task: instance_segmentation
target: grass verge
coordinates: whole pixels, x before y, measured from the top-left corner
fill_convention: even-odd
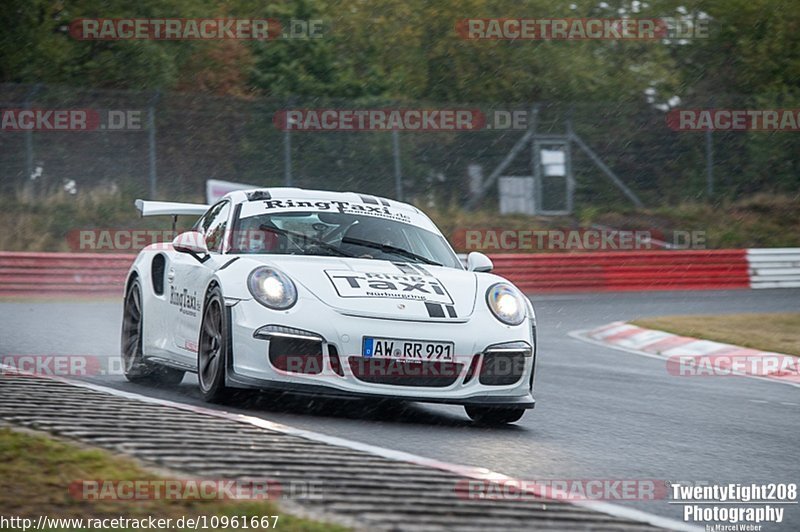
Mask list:
[[[760,194],[736,201],[726,200],[713,204],[687,202],[667,207],[643,209],[585,206],[579,209],[571,216],[550,216],[498,215],[493,203],[477,211],[468,211],[455,204],[442,204],[436,208],[421,206],[460,251],[476,250],[458,241],[467,229],[522,230],[562,230],[603,227],[633,231],[650,231],[653,235],[672,243],[685,244],[682,240],[674,243],[677,234],[697,231],[703,234],[705,241],[701,244],[710,249],[759,247],[800,247],[800,196]],[[0,197],[0,249],[6,251],[74,251],[75,243],[68,238],[72,231],[90,229],[170,229],[171,223],[168,217],[140,217],[133,204],[134,195],[97,189],[85,191],[73,197],[62,193],[42,198],[32,198],[21,195]],[[179,217],[178,230],[186,230],[193,222],[192,217]],[[547,249],[530,249],[508,250],[489,248],[479,250],[493,252],[502,251],[540,252]],[[199,197],[187,196],[170,198],[175,201],[203,201]]]
[[[269,516],[279,516],[276,528],[280,530],[313,532],[346,529],[338,526],[295,517],[281,513],[271,501],[188,500],[90,501],[75,497],[69,490],[70,483],[82,480],[149,480],[163,478],[145,469],[133,459],[112,454],[103,450],[79,447],[70,443],[40,435],[0,428],[0,506],[4,517],[14,516],[33,519],[35,525],[40,515],[65,518],[100,519],[121,517],[132,518],[171,518],[173,523],[182,517],[219,516],[246,518]],[[45,530],[76,530],[75,525],[62,528],[45,528]],[[160,530],[185,530],[174,525]],[[130,530],[133,528],[114,528],[113,530]],[[229,527],[211,530],[233,530]],[[249,526],[248,530],[263,530]]]
[[[800,356],[800,313],[752,313],[752,314],[669,316],[640,319],[630,322],[635,325],[646,328],[660,330],[679,335],[727,343],[760,350]]]

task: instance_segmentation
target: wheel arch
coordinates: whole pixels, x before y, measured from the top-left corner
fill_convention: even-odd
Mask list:
[[[140,276],[138,271],[134,269],[128,275],[128,277],[125,284],[125,294],[127,294],[131,287],[134,281],[135,281],[140,278]]]
[[[222,283],[218,278],[212,277],[205,289],[204,298],[204,303],[208,297],[211,292],[215,287],[219,289],[223,296],[223,302],[224,300],[224,295]]]
[[[125,294],[129,290],[131,285],[134,280],[138,279],[141,285],[143,299],[153,291],[151,275],[153,262],[160,253],[154,253],[144,250],[137,256],[128,273],[125,285]]]

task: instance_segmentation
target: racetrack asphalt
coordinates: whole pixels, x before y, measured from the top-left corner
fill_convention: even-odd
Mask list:
[[[676,377],[667,373],[665,361],[586,343],[568,336],[569,332],[617,321],[657,315],[800,311],[800,290],[757,290],[584,294],[532,296],[539,321],[539,353],[535,391],[537,406],[515,425],[499,428],[474,427],[460,407],[363,401],[338,401],[272,394],[250,394],[242,407],[225,409],[327,434],[455,463],[487,468],[522,479],[656,479],[668,481],[723,483],[771,483],[800,481],[800,467],[796,455],[800,426],[800,388],[743,377]],[[68,354],[118,357],[121,300],[73,302],[0,302],[0,354]],[[192,404],[203,404],[192,374],[176,389],[159,389],[129,383],[119,375],[89,377],[91,382],[132,392]],[[680,520],[682,505],[659,501],[609,501]],[[782,526],[766,526],[764,530],[800,530],[800,505],[786,505]]]

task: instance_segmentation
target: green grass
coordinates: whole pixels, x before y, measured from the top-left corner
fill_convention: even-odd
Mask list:
[[[645,328],[660,330],[679,335],[726,343],[760,350],[800,356],[800,313],[766,313],[762,314],[736,314],[726,315],[668,316],[640,319],[630,323]]]
[[[425,210],[449,238],[460,229],[553,230],[583,229],[600,226],[633,231],[651,231],[654,236],[661,232],[669,243],[673,239],[676,231],[703,231],[706,238],[705,246],[710,249],[747,248],[754,247],[800,247],[800,196],[786,196],[762,194],[738,201],[723,201],[716,205],[689,202],[667,207],[639,209],[629,208],[610,209],[597,206],[580,207],[572,216],[546,217],[533,217],[517,215],[501,215],[490,210],[468,212],[456,207],[448,206]]]
[[[270,501],[245,502],[241,501],[195,500],[88,501],[76,498],[68,491],[69,484],[81,480],[135,480],[164,478],[144,468],[131,458],[112,454],[104,450],[85,448],[37,434],[0,428],[0,506],[3,516],[31,517],[35,523],[39,516],[74,518],[112,518],[122,516],[130,518],[145,518],[149,516],[177,519],[183,516],[278,516],[278,530],[314,532],[347,530],[342,527],[291,516],[281,511]]]
[[[60,192],[39,200],[21,195],[13,198],[0,196],[0,226],[3,230],[0,234],[0,251],[72,251],[66,237],[71,230],[92,229],[171,229],[170,217],[141,217],[135,208],[133,196],[96,190],[72,196]],[[179,220],[179,229],[186,229],[194,221],[182,216]]]
[[[670,241],[674,231],[704,231],[707,239],[705,246],[711,249],[759,247],[800,247],[800,196],[786,196],[761,194],[739,201],[723,201],[716,205],[701,203],[685,203],[674,206],[647,209],[605,208],[598,206],[583,206],[573,216],[533,217],[521,215],[500,215],[490,207],[472,213],[454,204],[430,208],[422,207],[450,239],[460,230],[475,229],[540,230],[589,228],[595,225],[628,230],[647,230],[663,233]],[[41,200],[20,195],[0,198],[0,251],[70,251],[67,239],[68,231],[76,229],[169,229],[171,222],[167,217],[142,218],[134,208],[132,195],[120,192],[114,193],[98,189],[83,192],[75,197],[57,193]],[[179,221],[179,230],[187,229],[193,220],[183,216]],[[175,197],[176,201],[203,201],[198,197]]]

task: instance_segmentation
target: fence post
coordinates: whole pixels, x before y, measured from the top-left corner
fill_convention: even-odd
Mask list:
[[[706,169],[707,191],[707,196],[710,200],[714,194],[713,161],[713,142],[711,129],[710,128],[705,131],[706,151]]]
[[[291,109],[294,101],[290,98],[287,102],[287,109],[284,111],[286,118],[284,133],[284,186],[289,187],[293,186],[292,164],[291,145],[291,125],[295,122],[289,118],[289,109]]]
[[[392,132],[393,154],[394,160],[395,188],[395,193],[397,201],[403,201],[403,190],[401,166],[400,154],[399,135],[397,129],[393,129]]]
[[[542,209],[542,183],[540,153],[538,153],[537,136],[536,138],[537,131],[539,107],[538,102],[530,107],[529,130],[532,134],[530,141],[530,145],[531,149],[530,158],[531,175],[534,182],[534,214],[538,214]]]
[[[293,182],[292,175],[291,145],[291,135],[289,127],[287,127],[284,132],[284,186],[291,187]]]
[[[155,106],[160,98],[160,91],[156,91],[150,101],[148,108],[148,131],[149,183],[149,193],[151,199],[156,199],[157,187],[156,147],[155,111]]]
[[[711,199],[714,193],[713,158],[713,140],[711,128],[707,128],[705,134],[706,162],[706,186],[707,198]],[[709,102],[709,109],[713,112],[715,103],[713,97]]]
[[[33,166],[33,138],[31,129],[27,129],[25,132],[25,148],[26,152],[25,167],[25,175],[24,179],[28,182],[31,180],[34,171]],[[25,110],[30,110],[31,103],[31,99],[37,94],[43,85],[36,83],[30,91],[26,94],[23,106]],[[36,195],[35,188],[32,184],[32,193]]]
[[[575,103],[570,103],[567,116],[565,123],[567,141],[565,145],[565,159],[566,187],[567,191],[566,206],[567,211],[571,214],[574,210],[574,200],[576,184],[572,170],[572,140],[574,136],[573,123]]]

